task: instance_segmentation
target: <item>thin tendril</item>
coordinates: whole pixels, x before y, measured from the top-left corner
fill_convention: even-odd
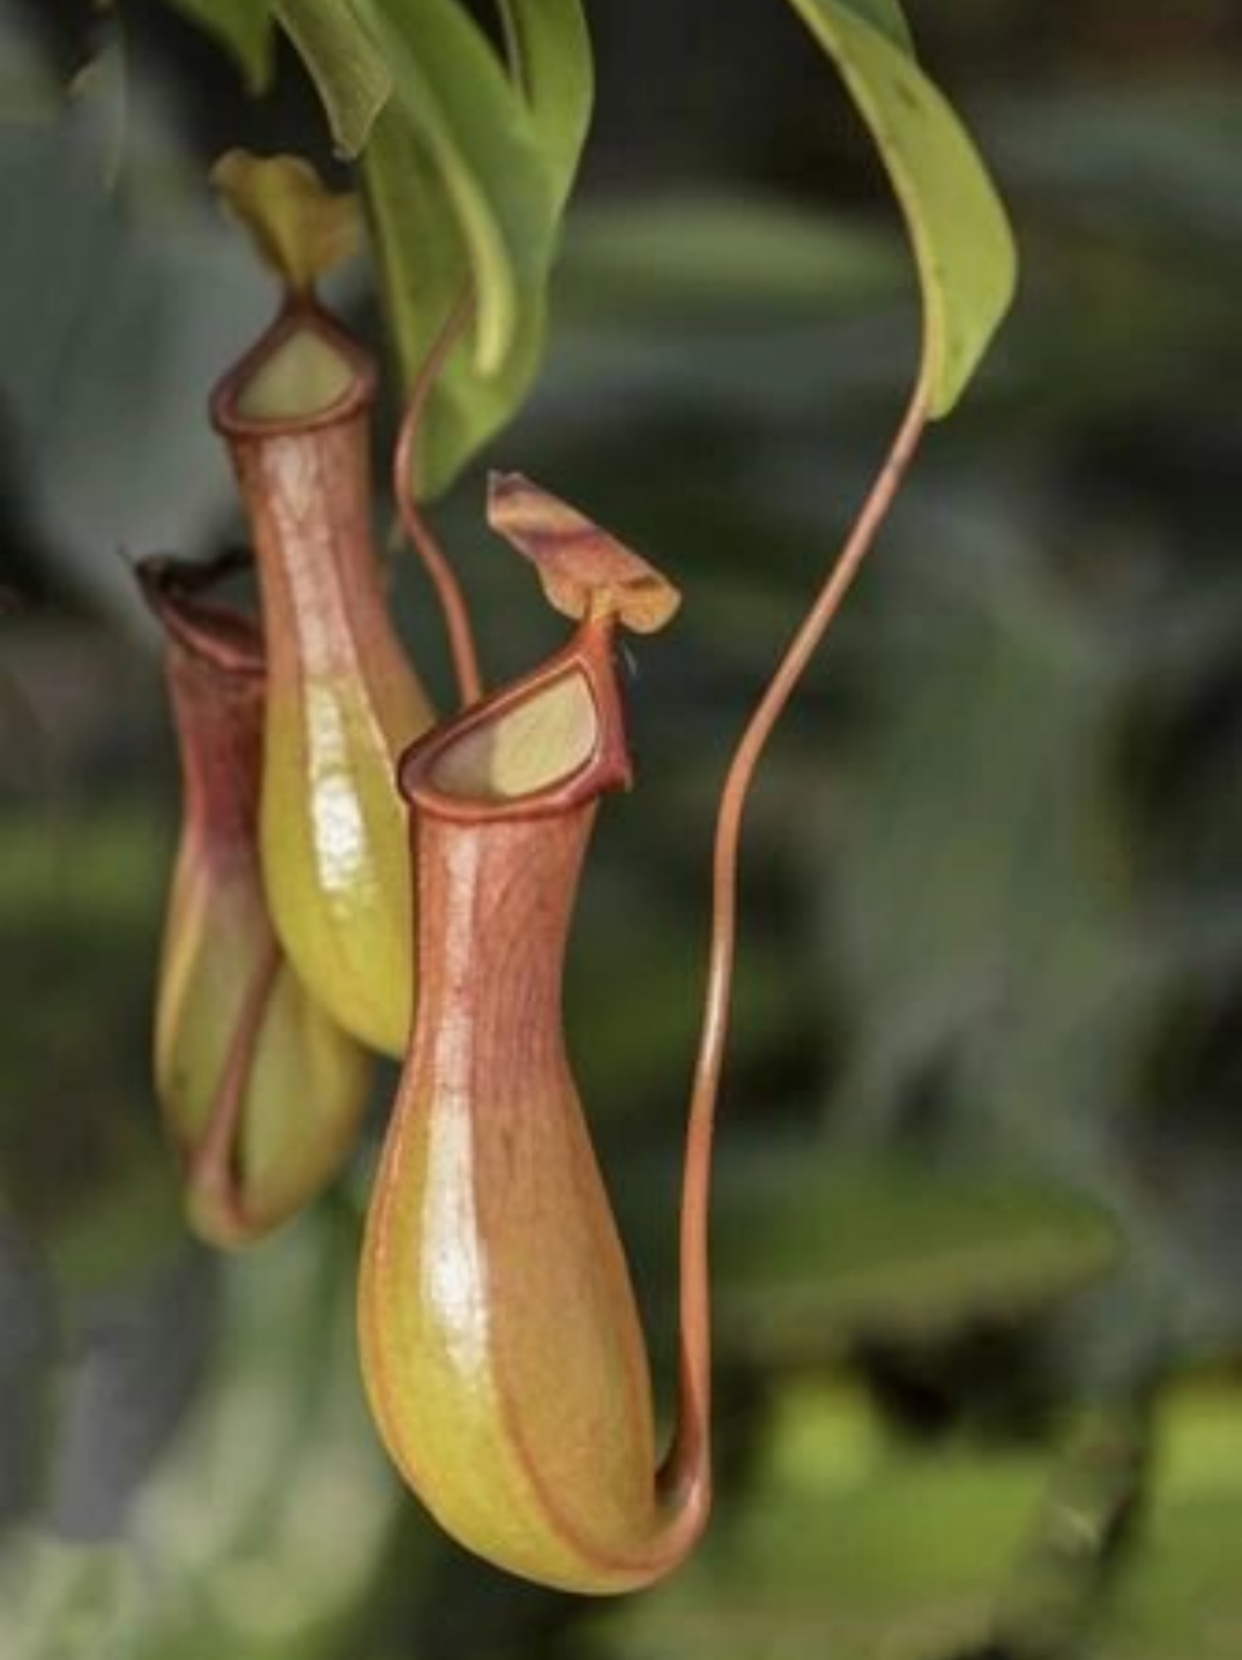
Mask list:
[[[421,559],[436,592],[443,614],[459,695],[463,707],[476,702],[482,693],[482,682],[470,616],[458,579],[415,499],[413,485],[414,446],[429,397],[449,355],[472,313],[472,297],[467,294],[457,302],[433,343],[413,384],[398,436],[393,463],[393,493],[404,532]]]
[[[736,939],[737,876],[742,819],[755,771],[770,735],[845,596],[891,504],[928,419],[925,393],[920,381],[881,470],[826,581],[780,661],[742,735],[727,772],[720,799],[713,856],[711,933],[704,1010],[689,1109],[680,1234],[680,1407],[676,1440],[666,1468],[670,1487],[705,1486],[710,1480],[710,1410],[711,1406],[708,1207],[715,1114],[728,1031]]]

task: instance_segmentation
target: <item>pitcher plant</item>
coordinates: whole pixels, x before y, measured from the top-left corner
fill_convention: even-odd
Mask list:
[[[259,858],[258,829],[266,672],[261,635],[249,617],[215,598],[215,589],[245,561],[228,556],[204,566],[158,557],[141,562],[137,570],[143,592],[164,629],[166,674],[179,748],[183,785],[182,828],[171,887],[158,983],[155,1041],[155,1086],[169,1130],[184,1167],[186,1212],[195,1231],[209,1243],[234,1247],[268,1232],[324,1188],[351,1149],[366,1100],[371,1069],[366,1055],[308,994],[283,953],[268,916]]]
[[[657,1581],[690,1551],[711,1510],[711,1341],[708,1204],[712,1140],[730,1016],[741,826],[748,795],[767,741],[861,566],[927,424],[955,407],[1010,301],[1016,266],[1007,220],[970,140],[920,64],[897,0],[790,0],[808,30],[832,57],[881,153],[908,228],[922,289],[922,353],[904,414],[872,487],[736,744],[717,807],[704,1004],[688,1108],[680,1225],[678,1410],[668,1450],[658,1447],[647,1352],[627,1265],[573,1078],[561,1009],[565,951],[600,796],[632,782],[615,646],[619,629],[654,631],[671,619],[679,598],[667,579],[580,513],[515,474],[492,478],[491,525],[534,563],[549,601],[575,622],[569,641],[532,672],[483,697],[466,610],[415,499],[435,447],[416,442],[433,391],[469,422],[435,429],[483,436],[521,374],[541,323],[543,257],[504,238],[564,195],[569,175],[525,177],[527,220],[489,220],[468,169],[450,168],[456,229],[419,264],[423,243],[392,241],[404,207],[431,199],[389,188],[388,160],[443,165],[445,133],[423,95],[369,113],[362,177],[410,391],[393,470],[396,506],[439,591],[465,709],[438,726],[389,620],[369,522],[368,420],[376,377],[364,353],[315,300],[305,249],[337,250],[343,218],[296,184],[294,212],[263,217],[260,243],[284,273],[287,300],[275,323],[215,392],[211,414],[230,449],[256,548],[267,670],[259,807],[262,879],[277,937],[307,989],[353,1037],[405,1059],[366,1221],[358,1298],[363,1380],[383,1439],[410,1486],[458,1541],[509,1571],[567,1591],[618,1592]],[[560,126],[521,128],[481,96],[469,104],[481,171],[518,178]],[[420,48],[423,17],[367,10],[398,70]],[[326,86],[335,68],[309,38],[298,47]],[[394,285],[409,265],[429,280],[413,297]],[[441,478],[465,458],[460,446],[426,476]]]
[[[361,1358],[373,1409],[392,1456],[440,1522],[462,1542],[515,1572],[573,1589],[618,1590],[653,1577],[665,1560],[688,1549],[707,1513],[709,1487],[702,1424],[688,1421],[678,1452],[657,1482],[650,1378],[634,1294],[570,1068],[562,1028],[562,972],[575,897],[601,794],[632,782],[613,640],[618,625],[657,628],[673,613],[676,592],[645,563],[519,479],[493,484],[494,516],[525,542],[533,530],[551,595],[581,622],[568,643],[535,671],[439,727],[405,753],[398,776],[412,812],[420,990],[416,1022],[367,1222],[360,1292]]]
[[[432,720],[431,705],[398,639],[390,617],[371,527],[369,420],[377,383],[373,365],[355,341],[309,295],[292,295],[273,325],[216,389],[211,417],[228,443],[255,545],[268,664],[260,831],[265,884],[275,928],[301,978],[343,1027],[368,1046],[395,1055],[405,1048],[413,1004],[412,960],[407,915],[410,888],[403,809],[392,784],[395,758]]]

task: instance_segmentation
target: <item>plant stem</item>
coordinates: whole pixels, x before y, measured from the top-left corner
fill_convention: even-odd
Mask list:
[[[459,583],[440,544],[420,510],[414,492],[414,446],[429,397],[451,351],[472,313],[472,299],[468,294],[456,303],[431,347],[411,389],[394,452],[393,491],[403,529],[421,559],[436,592],[443,614],[461,703],[464,708],[482,696],[482,682],[469,611]]]
[[[676,1440],[666,1468],[666,1478],[674,1487],[692,1480],[706,1468],[710,1447],[710,1336],[708,1204],[715,1116],[730,1016],[730,999],[736,947],[737,878],[741,825],[754,774],[765,747],[798,682],[845,597],[887,513],[928,420],[926,394],[920,380],[883,465],[820,592],[783,655],[737,745],[722,788],[716,826],[712,873],[712,914],[705,1002],[689,1109],[680,1232],[680,1408]]]

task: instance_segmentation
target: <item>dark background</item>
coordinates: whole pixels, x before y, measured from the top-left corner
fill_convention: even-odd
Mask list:
[[[0,1292],[0,1595],[6,1655],[178,1660],[427,1660],[450,1655],[974,1660],[1088,1654],[1104,1660],[1225,1660],[1242,1643],[1242,1043],[1242,704],[1239,536],[1242,15],[1224,0],[1169,7],[955,0],[910,9],[924,60],[972,125],[1012,212],[1024,265],[1019,303],[962,410],[932,436],[872,563],[771,750],[747,827],[741,961],[718,1166],[720,1508],[705,1547],[665,1590],[616,1604],[579,1603],[512,1583],[440,1540],[387,1474],[357,1398],[350,1303],[358,1224],[386,1092],[354,1169],[314,1212],[253,1253],[222,1262],[187,1241],[149,1087],[147,1037],[164,886],[176,832],[176,767],[154,645],[134,603],[127,561],[153,549],[203,555],[239,534],[226,466],[204,419],[206,392],[266,320],[271,292],[206,195],[203,171],[223,146],[302,149],[333,170],[317,105],[285,53],[273,96],[253,105],[217,47],[167,7],[4,4],[0,72]],[[683,583],[687,605],[674,630],[637,650],[632,698],[641,787],[604,813],[574,947],[570,1018],[578,1070],[648,1310],[657,1375],[669,1377],[677,1159],[701,979],[712,797],[745,712],[861,498],[899,411],[916,350],[914,294],[887,189],[828,64],[776,0],[635,7],[595,0],[599,111],[557,283],[548,367],[528,408],[437,510],[473,600],[492,677],[527,667],[558,633],[520,569],[481,528],[482,465],[520,466],[622,534]],[[421,665],[447,701],[448,674],[422,576],[399,554],[396,601]],[[336,291],[355,325],[383,345],[362,269]],[[71,108],[62,88],[94,62]]]

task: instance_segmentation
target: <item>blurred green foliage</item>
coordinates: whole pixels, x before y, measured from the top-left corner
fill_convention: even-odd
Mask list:
[[[59,120],[48,107],[95,25],[9,2],[0,68],[6,259],[0,283],[5,564],[0,590],[0,1153],[0,1616],[8,1654],[381,1660],[531,1655],[859,1660],[1226,1660],[1242,1632],[1242,1119],[1242,795],[1236,790],[1242,590],[1236,570],[1242,224],[1232,183],[1242,112],[1230,11],[952,5],[919,10],[920,39],[993,159],[1024,249],[1024,296],[984,382],[930,447],[854,600],[772,752],[747,830],[743,941],[716,1210],[720,1506],[702,1553],[663,1590],[619,1604],[581,1604],[508,1582],[443,1542],[387,1474],[358,1401],[349,1310],[357,1228],[382,1112],[340,1193],[259,1253],[215,1263],[185,1242],[147,1080],[147,1016],[176,802],[159,683],[114,550],[204,552],[236,534],[226,473],[201,414],[207,385],[260,325],[268,298],[199,183],[212,151],[237,140],[327,151],[310,92],[244,104],[229,61],[162,5],[124,7],[124,123],[99,83]],[[642,647],[631,688],[641,787],[605,812],[573,957],[573,1044],[667,1381],[681,1104],[698,1009],[711,797],[745,707],[863,491],[914,357],[913,292],[878,178],[784,9],[737,8],[706,47],[691,6],[639,21],[597,5],[601,121],[557,282],[548,373],[493,458],[547,480],[681,577],[688,604],[668,640]],[[481,479],[470,473],[442,508],[494,676],[524,668],[554,635],[518,569],[480,531]],[[401,562],[396,598],[433,677],[448,682],[420,579]],[[336,297],[374,326],[357,290]]]

